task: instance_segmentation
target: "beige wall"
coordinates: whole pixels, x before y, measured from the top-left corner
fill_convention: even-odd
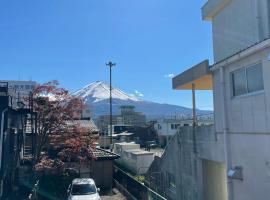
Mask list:
[[[224,164],[208,160],[202,160],[203,176],[203,181],[204,199],[207,200],[226,200],[227,198],[226,179],[226,168]]]

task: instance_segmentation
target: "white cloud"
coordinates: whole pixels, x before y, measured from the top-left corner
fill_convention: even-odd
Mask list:
[[[165,78],[173,78],[175,75],[172,73],[164,75]]]
[[[140,97],[144,97],[144,94],[140,92],[137,90],[135,90],[135,95]]]

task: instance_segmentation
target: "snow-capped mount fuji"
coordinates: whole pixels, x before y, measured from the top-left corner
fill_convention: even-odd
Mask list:
[[[152,118],[170,117],[173,115],[191,115],[192,111],[190,108],[174,105],[166,104],[162,104],[143,100],[132,94],[128,94],[119,89],[112,88],[112,106],[113,114],[119,114],[119,107],[123,105],[131,105],[135,106],[135,110],[143,113],[149,118],[154,119]],[[89,105],[92,115],[95,118],[101,115],[109,115],[109,108],[110,86],[106,83],[101,81],[97,81],[90,84],[75,92],[74,95],[82,98],[87,105]],[[210,112],[208,111],[197,110],[198,114],[205,114]]]
[[[96,81],[86,86],[74,93],[75,95],[80,97],[86,101],[88,104],[89,102],[96,103],[105,100],[109,99],[110,97],[110,87],[107,83],[100,81]],[[140,99],[133,95],[130,95],[120,90],[121,89],[112,88],[112,98],[115,99],[126,101],[134,101],[136,102],[141,101]]]

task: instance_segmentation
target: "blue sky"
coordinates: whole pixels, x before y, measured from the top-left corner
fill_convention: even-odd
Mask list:
[[[118,64],[113,71],[113,85],[129,93],[135,93],[135,90],[144,95],[143,99],[164,103],[168,103],[191,107],[191,91],[176,91],[172,90],[170,74],[178,74],[195,64],[207,58],[212,60],[211,24],[201,20],[200,9],[207,0],[191,0],[187,1],[171,0],[22,0],[0,0],[0,79],[7,79],[34,80],[41,82],[55,79],[59,80],[62,86],[74,91],[93,81],[100,80],[108,81],[108,69],[104,64],[110,59]],[[211,92],[197,92],[198,108],[207,109],[212,107],[212,97]]]

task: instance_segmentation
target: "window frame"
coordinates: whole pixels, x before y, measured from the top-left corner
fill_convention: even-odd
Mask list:
[[[261,62],[258,62],[251,64],[247,66],[236,69],[230,72],[230,79],[231,97],[232,99],[247,96],[254,95],[263,92],[265,88],[264,84],[263,67],[263,63]],[[259,64],[262,69],[262,75],[263,89],[255,91],[249,92],[248,87],[248,81],[247,70],[250,68],[257,66]],[[242,70],[244,70],[245,74],[245,91],[247,91],[243,94],[237,95],[235,95],[235,89],[234,78],[234,73],[235,73]]]
[[[264,91],[264,84],[263,69],[263,63],[261,62],[257,62],[259,63],[256,63],[252,65],[247,66],[245,69],[246,79],[247,79],[246,82],[246,87],[247,93],[245,94],[249,94],[256,93],[262,91]],[[249,92],[249,90],[248,83],[249,85],[248,79],[248,75],[247,73],[248,69],[249,69],[253,67],[258,66],[256,65],[260,65],[262,74],[262,83],[263,89],[258,90]]]
[[[167,186],[169,190],[174,191],[175,191],[177,186],[176,183],[176,177],[171,173],[167,171],[166,173],[167,177]],[[172,183],[174,184],[171,184]]]

